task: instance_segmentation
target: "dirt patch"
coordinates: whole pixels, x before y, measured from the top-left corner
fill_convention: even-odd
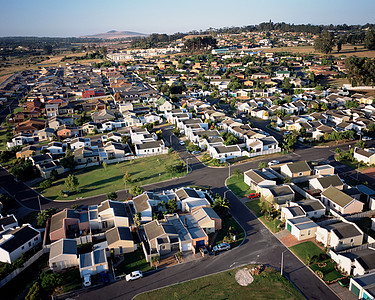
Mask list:
[[[248,268],[243,268],[245,269],[240,269],[240,270],[236,272],[235,278],[238,284],[242,286],[247,286],[252,283],[254,279],[250,273]]]

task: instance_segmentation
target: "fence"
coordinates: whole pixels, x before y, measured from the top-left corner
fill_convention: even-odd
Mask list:
[[[364,244],[357,247],[356,247],[349,249],[343,250],[338,252],[338,254],[349,253],[350,253],[358,251],[369,248],[375,248],[375,243],[371,243],[367,244]]]
[[[49,251],[49,249],[47,248],[43,248],[23,264],[23,266],[15,270],[7,276],[2,280],[0,282],[0,288],[10,281],[27,268],[43,255],[44,253],[48,253]]]
[[[272,154],[281,152],[281,148],[275,148],[277,149],[272,149],[264,151],[257,152],[251,153],[247,151],[243,151],[242,154],[242,156],[248,156],[250,158],[258,156]]]
[[[92,243],[92,236],[90,235],[85,235],[87,236],[82,236],[75,238],[77,243],[77,245],[85,244],[90,243]]]

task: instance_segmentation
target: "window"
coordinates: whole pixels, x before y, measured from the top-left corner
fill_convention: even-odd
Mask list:
[[[24,246],[22,246],[21,249],[24,250]]]
[[[303,176],[303,172],[299,172],[298,175],[299,176]]]
[[[353,240],[353,239],[351,239],[350,241],[352,244]]]
[[[34,238],[34,241],[37,241],[38,239],[38,237]]]
[[[30,246],[31,248],[31,244],[32,244],[30,240],[28,243],[29,248]]]
[[[52,263],[52,268],[56,268],[57,266],[55,262]]]

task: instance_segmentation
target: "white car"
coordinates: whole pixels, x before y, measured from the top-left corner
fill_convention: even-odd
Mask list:
[[[271,160],[273,161],[268,162],[268,166],[271,166],[276,165],[280,163],[278,160]]]
[[[368,141],[372,140],[372,138],[367,136],[363,136],[362,139],[364,141]]]
[[[179,143],[182,147],[183,145],[184,147],[185,143],[184,141],[180,141]]]
[[[87,287],[91,286],[91,275],[89,274],[85,274],[84,276],[84,280],[83,284],[86,288]]]
[[[213,250],[214,252],[219,251],[229,250],[230,248],[230,244],[226,243],[222,243],[218,245],[213,247]]]
[[[131,273],[126,275],[126,281],[132,281],[143,277],[143,275],[141,271],[134,271]]]

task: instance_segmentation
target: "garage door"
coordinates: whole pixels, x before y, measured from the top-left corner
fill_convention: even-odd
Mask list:
[[[192,244],[190,243],[186,243],[182,245],[182,251],[187,251],[191,250],[192,246]]]
[[[287,231],[288,229],[291,233],[292,228],[290,223],[287,223]]]
[[[352,283],[351,291],[358,297],[359,297],[360,291],[358,287],[353,284]]]

